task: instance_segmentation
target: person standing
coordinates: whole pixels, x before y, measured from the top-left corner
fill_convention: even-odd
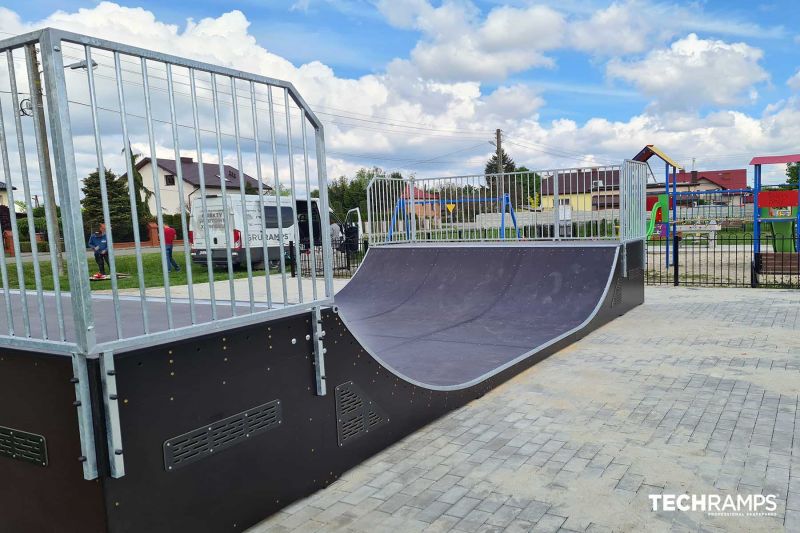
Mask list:
[[[106,228],[104,223],[100,223],[98,226],[98,230],[91,235],[88,241],[88,247],[92,249],[94,253],[94,257],[99,269],[99,273],[94,276],[96,277],[103,277],[106,275],[105,270],[105,264],[108,263],[110,269],[110,264],[108,256],[108,244],[106,232]]]
[[[167,261],[168,263],[168,271],[172,271],[173,269],[177,272],[180,271],[180,267],[173,258],[173,245],[176,235],[176,230],[167,224],[164,224],[164,241]]]

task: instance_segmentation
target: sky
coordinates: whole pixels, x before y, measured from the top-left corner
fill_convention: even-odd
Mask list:
[[[686,167],[702,170],[746,167],[752,155],[800,153],[800,25],[800,5],[794,0],[770,2],[725,1],[671,2],[627,0],[612,3],[572,0],[529,2],[394,0],[312,0],[221,2],[212,0],[105,2],[50,0],[0,6],[0,36],[7,37],[47,25],[291,81],[325,124],[328,176],[350,175],[363,166],[425,177],[481,173],[493,149],[494,129],[502,128],[505,149],[517,163],[533,170],[618,163],[635,155],[645,144],[655,144]],[[765,171],[766,182],[783,182],[783,168]]]

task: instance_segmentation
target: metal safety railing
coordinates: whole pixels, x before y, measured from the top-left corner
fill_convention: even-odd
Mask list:
[[[573,240],[577,239],[627,241],[645,238],[645,193],[648,168],[644,163],[625,161],[623,165],[582,168],[576,168],[434,178],[395,178],[380,176],[372,179],[367,191],[369,245],[380,245],[392,243],[452,241]]]
[[[333,290],[323,127],[291,83],[54,29],[45,29],[0,41],[0,151],[7,206],[0,209],[4,250],[0,260],[4,304],[0,316],[0,344],[59,352],[99,353],[161,342],[308,310],[332,302]],[[316,250],[310,261],[323,263],[291,277],[289,245]]]

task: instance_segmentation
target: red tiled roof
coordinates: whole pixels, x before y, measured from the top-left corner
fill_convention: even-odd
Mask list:
[[[747,169],[728,169],[723,170],[695,171],[697,181],[704,179],[714,184],[723,189],[742,189],[747,187]],[[681,171],[676,174],[677,183],[692,183],[693,177],[692,172]],[[670,177],[670,183],[672,178]]]
[[[438,199],[439,197],[437,194],[429,193],[415,186],[414,189],[414,199],[417,200]],[[411,199],[411,191],[410,186],[405,189],[403,196],[404,199]]]
[[[615,190],[619,188],[619,170],[593,168],[589,171],[585,170],[567,171],[561,171],[556,173],[559,181],[559,194],[580,194],[602,190]],[[552,176],[542,176],[541,185],[542,194],[546,196],[552,196],[554,193],[554,181]]]
[[[795,163],[800,162],[800,154],[791,154],[789,155],[767,156],[759,156],[755,157],[750,161],[750,165],[769,164],[778,164]]]

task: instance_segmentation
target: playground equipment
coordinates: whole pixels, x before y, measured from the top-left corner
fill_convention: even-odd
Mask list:
[[[138,262],[139,295],[121,294],[117,282],[112,227],[104,181],[101,192],[111,258],[111,293],[91,293],[73,137],[94,132],[98,169],[117,147],[106,147],[98,119],[93,69],[64,70],[63,58],[77,54],[116,74],[109,77],[118,99],[121,130],[154,148],[172,137],[176,159],[181,154],[178,124],[192,124],[197,159],[204,157],[199,116],[213,116],[217,158],[236,157],[243,173],[241,131],[253,134],[254,173],[262,187],[261,157],[272,159],[275,191],[285,186],[292,197],[291,221],[278,217],[277,231],[298,226],[296,194],[315,185],[320,192],[320,220],[329,218],[323,128],[296,90],[286,82],[53,29],[44,29],[0,42],[7,61],[12,109],[18,109],[19,95],[14,67],[17,57],[41,53],[48,106],[35,102],[32,110],[49,123],[44,137],[51,151],[64,230],[64,254],[69,271],[70,291],[46,287],[33,244],[34,281],[19,277],[14,291],[4,255],[0,255],[3,303],[0,312],[0,531],[120,532],[135,531],[241,531],[303,496],[328,486],[345,471],[440,416],[479,397],[497,385],[643,301],[645,164],[627,161],[618,167],[617,208],[590,215],[591,236],[529,235],[527,242],[474,235],[428,238],[396,231],[390,242],[371,228],[389,228],[396,197],[381,205],[382,177],[370,183],[368,227],[372,246],[354,279],[334,298],[330,233],[321,231],[323,273],[289,279],[282,252],[278,275],[234,279],[229,255],[226,272],[207,267],[209,282],[170,286],[163,246],[159,251],[165,287],[145,287]],[[15,115],[16,143],[0,137],[4,177],[10,197],[16,184],[29,191],[29,170],[42,171],[51,161],[37,144],[37,161],[27,161],[21,123]],[[151,71],[164,80],[171,128],[152,128]],[[223,238],[251,253],[247,229],[231,227],[224,180],[220,180]],[[127,100],[121,65],[133,62],[141,68],[136,99]],[[281,96],[284,127],[275,130],[274,94]],[[68,102],[88,96],[86,115],[69,112]],[[541,171],[539,175],[557,176],[556,194],[569,176],[561,171]],[[128,112],[146,116],[144,129],[128,122]],[[26,172],[10,173],[9,153],[17,158]],[[206,211],[204,189],[196,194],[195,209]],[[222,143],[223,123],[232,128],[233,143]],[[262,154],[259,135],[266,133],[272,150]],[[527,195],[506,191],[514,206]],[[575,176],[596,176],[596,169],[577,169]],[[18,228],[12,211],[11,226],[18,244]],[[137,232],[134,245],[141,262],[141,243]],[[132,217],[138,217],[136,198],[131,198]],[[414,183],[398,179],[400,192]],[[158,225],[163,243],[163,219],[158,209]],[[558,208],[549,222],[559,228]],[[428,208],[410,201],[411,212]],[[295,176],[295,161],[302,161],[303,171]],[[236,194],[245,195],[241,174]],[[617,224],[599,224],[612,214]],[[289,161],[286,177],[278,161]],[[197,95],[198,83],[211,97]],[[179,79],[189,90],[175,91]],[[314,130],[311,148],[306,129]]]
[[[635,161],[646,162],[655,155],[665,163],[665,195],[670,196],[670,173],[672,177],[672,196],[677,198],[677,170],[682,169],[682,167],[665,153],[654,145],[647,145],[632,159]],[[670,225],[669,205],[667,208],[661,210],[662,216],[667,215],[664,221],[665,253],[665,263],[668,268],[672,263],[672,257],[670,253],[671,242],[670,235],[671,230]],[[677,220],[677,215],[676,211],[677,207],[676,202],[672,201],[672,220]]]
[[[652,204],[652,206],[648,205],[650,209],[650,216],[646,236],[649,241],[658,226],[659,229],[659,237],[666,237],[665,217],[668,217],[669,203],[667,194],[660,194]],[[648,204],[650,203],[648,198]]]
[[[762,189],[759,193],[759,221],[769,227],[772,237],[772,247],[774,252],[798,252],[797,243],[794,238],[797,233],[798,209],[798,197],[796,191],[784,189],[766,190]]]
[[[440,211],[447,211],[450,215],[459,204],[472,203],[480,203],[487,204],[500,203],[500,221],[499,238],[502,240],[506,238],[506,229],[505,214],[510,213],[517,239],[521,238],[521,233],[517,223],[516,214],[509,195],[505,194],[500,198],[460,198],[416,199],[411,192],[408,199],[404,197],[397,200],[394,207],[386,238],[386,242],[391,242],[397,230],[398,216],[402,216],[406,239],[410,240],[412,232],[416,232],[415,224],[408,219],[416,218],[416,206],[432,205]]]
[[[758,274],[800,274],[800,221],[800,189],[781,189],[765,190],[762,186],[762,164],[784,164],[800,162],[800,154],[777,156],[759,156],[752,159],[750,164],[754,166],[754,232],[753,255],[753,285],[759,285]],[[772,233],[772,252],[763,252],[761,243],[762,224],[770,224]]]

